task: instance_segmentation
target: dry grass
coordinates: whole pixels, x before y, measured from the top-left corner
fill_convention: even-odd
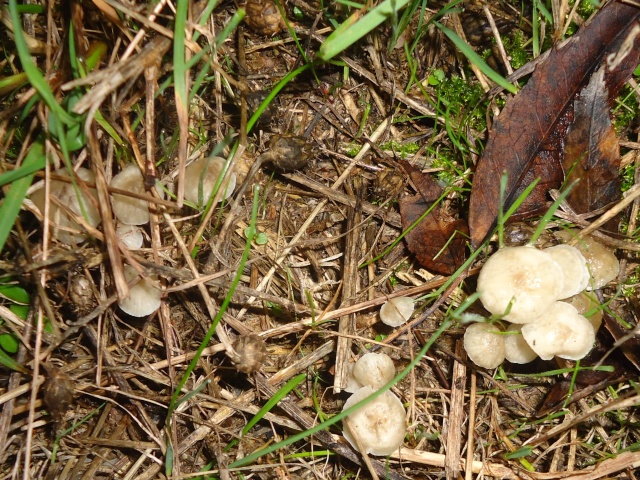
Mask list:
[[[0,258],[4,281],[21,285],[30,295],[29,315],[22,320],[2,301],[3,332],[12,332],[22,343],[13,358],[25,368],[19,373],[0,366],[0,475],[4,478],[88,479],[93,478],[143,479],[166,478],[168,460],[173,478],[433,478],[634,479],[640,466],[637,368],[617,348],[607,360],[617,375],[572,385],[578,395],[565,391],[554,405],[540,405],[554,384],[573,380],[573,364],[541,362],[486,372],[467,362],[460,338],[464,327],[453,323],[393,390],[407,406],[408,434],[401,450],[389,458],[363,458],[342,439],[338,423],[236,469],[228,465],[338,414],[348,395],[339,391],[347,364],[369,349],[388,352],[401,372],[470,292],[477,267],[454,279],[440,277],[417,266],[402,242],[393,246],[402,229],[396,199],[413,191],[394,160],[400,155],[458,187],[446,202],[465,205],[472,168],[486,134],[483,119],[496,113],[503,101],[465,103],[478,82],[486,91],[492,84],[463,58],[437,29],[427,29],[407,62],[404,47],[411,44],[419,24],[419,10],[393,48],[386,49],[393,29],[385,23],[334,64],[319,64],[288,83],[249,133],[246,125],[255,108],[285,75],[305,63],[286,28],[278,37],[259,35],[253,22],[270,21],[265,28],[279,29],[256,1],[246,7],[251,20],[191,68],[188,105],[179,104],[171,78],[174,11],[161,0],[154,14],[146,4],[93,1],[46,9],[38,16],[23,16],[33,55],[59,99],[78,93],[74,111],[104,120],[86,124],[85,144],[70,154],[74,163],[92,168],[97,179],[79,188],[95,187],[103,221],[96,229],[77,219],[90,240],[72,248],[55,241],[38,211],[27,201]],[[153,181],[177,193],[185,162],[206,155],[228,139],[223,151],[247,191],[203,216],[177,198],[162,198]],[[489,61],[506,74],[512,71],[501,42],[518,31],[531,38],[530,10],[485,2],[440,19],[482,51],[494,49]],[[129,251],[117,241],[108,199],[110,178],[128,163],[137,163],[151,181],[142,197],[152,204],[143,249]],[[48,128],[45,104],[37,103],[20,123],[17,118],[36,92],[26,87],[1,99],[2,170],[11,170],[32,140]],[[311,57],[330,30],[329,18],[344,19],[348,7],[293,0],[284,6],[303,52]],[[161,308],[150,316],[135,320],[117,308],[117,299],[128,292],[122,264],[129,264],[165,289]],[[638,313],[638,256],[623,250],[623,270],[617,283],[602,291],[611,314],[635,326]],[[196,28],[204,2],[188,3],[186,59],[211,45],[236,10],[234,2],[223,2]],[[268,352],[258,373],[241,373],[232,363],[234,338],[255,333],[265,339]],[[264,156],[274,134],[305,137],[311,155],[289,173],[274,167],[287,152]],[[421,298],[410,326],[393,330],[378,322],[378,307],[389,298],[400,294]],[[106,48],[99,67],[84,79],[73,79],[68,47],[70,23],[75,27],[75,46],[81,58],[102,42]],[[448,110],[440,109],[445,93],[425,80],[438,69],[447,76],[464,74],[469,87]],[[640,164],[635,120],[622,130],[625,169]],[[243,428],[292,378],[300,382],[244,436]],[[255,227],[261,235],[250,247],[248,262],[242,263],[254,202],[253,185],[260,186]],[[22,71],[3,26],[3,74]],[[227,296],[230,300],[210,343],[202,344]],[[54,137],[45,146],[57,167],[64,157]],[[624,214],[631,233],[637,228],[638,200]],[[613,345],[608,332],[601,332],[599,356]],[[35,180],[48,183],[56,178],[50,165]],[[554,35],[572,23],[567,9]],[[186,370],[201,345],[203,349],[193,371]],[[560,375],[529,375],[566,367]],[[428,4],[426,19],[443,7]],[[177,403],[176,389],[187,371],[184,383]],[[552,2],[555,15],[566,2]],[[616,286],[625,284],[625,295],[616,295]]]

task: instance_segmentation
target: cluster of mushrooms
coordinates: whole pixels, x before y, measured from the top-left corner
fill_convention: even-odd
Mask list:
[[[369,454],[377,456],[386,456],[397,450],[403,442],[406,434],[406,427],[405,420],[406,412],[400,399],[391,391],[385,391],[363,407],[345,417],[343,421],[343,433],[348,442],[357,450],[364,454]],[[343,411],[370,396],[394,378],[396,373],[394,364],[391,358],[383,353],[365,353],[352,366],[348,376],[348,382],[345,390],[352,394],[344,404]]]
[[[510,363],[527,364],[538,357],[546,361],[556,357],[569,360],[583,359],[593,347],[596,333],[602,321],[602,309],[592,292],[602,287],[618,275],[619,263],[613,252],[590,237],[578,238],[575,231],[567,230],[557,234],[563,241],[578,240],[575,247],[564,244],[542,249],[531,246],[504,247],[487,259],[479,275],[477,287],[482,304],[492,316],[510,324],[504,331],[500,323],[474,322],[465,330],[464,347],[470,359],[479,366],[486,368],[497,368],[506,358]]]
[[[86,227],[93,228],[97,227],[101,221],[100,213],[96,202],[97,196],[96,189],[86,187],[96,181],[93,172],[85,168],[76,168],[75,173],[76,177],[85,183],[82,185],[55,179],[50,182],[49,191],[48,218],[52,228],[52,237],[62,243],[72,246],[78,245],[87,240]],[[111,198],[112,209],[117,221],[116,234],[128,249],[133,250],[142,248],[144,241],[144,232],[141,227],[149,222],[150,218],[148,201],[137,197],[113,192]],[[224,170],[226,160],[220,157],[210,157],[197,160],[186,166],[185,183],[185,200],[199,206],[203,205],[210,197],[217,181]],[[148,316],[160,307],[162,291],[156,288],[157,277],[151,275],[141,279],[131,287],[129,297],[120,300],[118,304],[122,311],[132,316],[139,317]],[[113,177],[110,183],[111,189],[132,193],[138,197],[146,193],[142,172],[137,165],[129,164]],[[29,197],[44,217],[47,197],[43,186],[34,191]],[[223,191],[225,200],[233,193],[236,183],[235,174],[231,173]],[[140,276],[132,266],[125,265],[125,278],[130,283]],[[68,172],[64,167],[53,172],[55,177],[68,177]],[[79,223],[83,223],[85,228],[81,228]]]

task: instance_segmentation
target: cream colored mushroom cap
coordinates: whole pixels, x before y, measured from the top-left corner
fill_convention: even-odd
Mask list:
[[[220,176],[223,172],[226,161],[223,157],[200,158],[187,166],[185,174],[185,199],[197,205],[200,205],[200,187],[202,190],[202,201],[206,203],[211,195],[216,184]],[[232,195],[236,185],[236,177],[235,173],[231,173],[222,198],[226,199]]]
[[[588,235],[579,240],[575,247],[581,252],[586,260],[587,266],[591,277],[586,290],[595,290],[603,287],[618,276],[619,270],[619,262],[613,251],[597,241],[592,237]],[[578,230],[567,230],[558,232],[555,234],[567,242],[575,238]]]
[[[56,198],[78,216],[83,217],[90,227],[96,227],[101,221],[100,212],[93,205],[81,188],[79,198],[72,183],[68,183],[54,180],[50,184],[49,192],[51,196]],[[53,238],[57,238],[61,242],[68,245],[80,244],[87,239],[87,235],[83,233],[74,233],[56,228],[56,226],[83,231],[83,228],[55,203],[51,202],[49,206],[49,218],[53,224]],[[45,187],[34,191],[30,198],[44,216],[45,196]],[[95,179],[93,172],[85,168],[80,168],[76,170],[77,176],[87,182],[93,183]],[[52,173],[61,176],[69,176],[67,168],[60,168]],[[91,194],[96,197],[95,189],[90,189]]]
[[[353,378],[363,386],[372,386],[375,390],[379,389],[394,378],[396,372],[393,360],[387,355],[383,353],[366,353],[359,358],[355,364],[352,372]]]
[[[592,348],[595,340],[595,332],[590,322],[583,316],[578,313],[575,307],[564,302],[556,302],[551,309],[535,322],[527,324],[522,327],[522,333],[525,340],[534,351],[544,360],[549,360],[555,356],[571,360],[578,360],[584,358]]]
[[[525,340],[521,332],[522,326],[521,324],[513,324],[508,327],[506,336],[504,334],[505,350],[505,356],[508,361],[515,364],[524,364],[529,363],[537,358],[538,356],[531,348]]]
[[[406,412],[400,400],[391,391],[386,391],[355,412],[347,416],[343,422],[344,429],[343,433],[348,442],[358,451],[358,444],[355,440],[356,436],[364,449],[363,454],[369,454],[379,456],[385,456],[394,452],[402,445],[406,432],[405,418]],[[371,395],[377,390],[370,386],[364,386],[351,396],[344,404],[343,411]]]
[[[549,254],[562,268],[564,275],[563,287],[557,299],[564,299],[572,296],[582,291],[587,287],[590,277],[589,271],[585,257],[582,254],[577,248],[568,245],[562,244],[544,249],[542,251]]]
[[[526,323],[534,321],[547,310],[558,298],[563,286],[564,278],[562,270],[549,254],[530,246],[502,248],[490,257],[482,268],[478,278],[477,287],[481,302],[488,311],[496,315],[503,315],[511,303],[511,308],[509,313],[502,318],[513,323]]]
[[[413,313],[415,306],[413,299],[409,297],[396,297],[389,300],[383,304],[380,310],[380,319],[385,324],[392,327],[397,327],[407,322]]]
[[[464,336],[464,347],[467,354],[472,361],[478,366],[489,369],[495,368],[502,364],[505,359],[505,340],[503,335],[497,326],[487,323],[473,323],[467,327]]]
[[[142,317],[147,316],[154,312],[160,307],[162,292],[154,287],[143,278],[130,289],[129,296],[117,303],[122,311],[130,315],[136,317]],[[124,271],[126,279],[128,283],[139,275],[134,268],[125,264]]]
[[[114,213],[118,221],[123,224],[130,225],[143,225],[149,222],[150,217],[149,212],[149,206],[147,201],[132,197],[118,194],[112,194],[111,199]],[[144,180],[143,176],[137,165],[129,164],[119,173],[112,178],[110,185],[115,188],[139,194],[145,194]]]

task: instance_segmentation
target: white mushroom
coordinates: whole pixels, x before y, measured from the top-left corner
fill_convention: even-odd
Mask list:
[[[511,324],[508,328],[504,336],[505,350],[505,357],[509,362],[517,364],[524,364],[529,363],[537,358],[538,356],[527,343],[522,335],[521,330],[523,325],[519,324]]]
[[[50,183],[50,195],[69,208],[72,212],[81,217],[92,227],[96,227],[101,221],[100,213],[92,204],[89,198],[78,185],[79,197],[73,184],[59,181],[53,179]],[[87,235],[83,233],[73,233],[56,227],[69,228],[75,230],[82,230],[82,227],[54,202],[49,203],[49,219],[53,227],[53,237],[68,245],[76,245],[86,240]],[[43,214],[46,201],[45,194],[45,187],[37,190],[31,195],[31,199]],[[94,173],[84,168],[79,168],[76,172],[77,176],[87,182],[94,183]],[[68,176],[67,168],[61,168],[52,173],[61,176]],[[96,190],[90,189],[91,194],[96,198]]]
[[[385,456],[394,452],[402,445],[406,433],[405,418],[406,412],[400,400],[391,391],[386,391],[355,412],[347,416],[343,422],[344,430],[344,436],[355,449],[359,451],[358,442],[363,447],[362,454],[369,454],[379,456]],[[370,386],[364,386],[351,396],[344,404],[343,411],[371,395],[377,390]]]
[[[380,319],[385,324],[392,327],[397,327],[407,322],[413,313],[415,304],[412,298],[408,297],[396,297],[389,300],[383,304],[380,310]]]
[[[185,199],[197,205],[202,205],[207,203],[219,178],[223,173],[226,162],[225,158],[217,157],[198,159],[186,167],[185,178]],[[236,185],[236,174],[232,172],[224,190],[223,198],[226,199],[232,195]]]
[[[527,324],[522,327],[522,335],[531,348],[544,360],[549,360],[555,356],[566,359],[573,360],[584,358],[591,349],[595,340],[595,333],[592,325],[586,318],[579,314],[573,306],[563,302],[556,302],[551,309],[539,318],[536,322]]]
[[[156,288],[144,279],[140,279],[140,281],[130,288],[128,297],[118,302],[120,309],[131,316],[138,317],[142,317],[147,316],[154,312],[160,307],[162,292]],[[139,276],[137,272],[132,266],[125,265],[124,272],[127,283]],[[156,276],[150,276],[151,279],[156,280]]]
[[[612,280],[616,278],[619,272],[619,262],[613,251],[601,244],[592,237],[588,235],[577,241],[576,248],[582,253],[586,260],[588,269],[591,276],[587,290],[593,290],[601,288]],[[574,239],[579,232],[575,230],[558,231],[556,235],[566,242]]]
[[[564,299],[572,296],[584,290],[587,286],[590,278],[589,271],[585,257],[582,254],[577,248],[567,245],[562,244],[547,248],[542,251],[550,255],[559,264],[563,271],[564,277],[563,287],[557,299]]]
[[[131,225],[143,225],[149,222],[149,206],[147,201],[129,196],[118,194],[112,194],[112,205],[115,216],[120,223]],[[111,187],[138,194],[144,194],[145,192],[143,175],[137,165],[128,164],[121,172],[114,176],[110,183]]]
[[[389,356],[383,353],[368,353],[361,356],[354,365],[352,373],[353,378],[362,386],[370,386],[377,390],[393,379],[396,373],[393,361]]]
[[[480,272],[477,284],[477,289],[480,294],[480,299],[486,309],[494,315],[502,315],[504,319],[514,323],[525,323],[532,322],[550,308],[557,299],[563,287],[564,279],[562,270],[549,254],[530,246],[503,248],[489,258]],[[505,314],[509,308],[509,313]]]
[[[118,224],[116,228],[116,234],[129,250],[134,250],[138,249],[142,247],[144,238],[143,235],[142,230],[139,226],[133,225]]]
[[[477,365],[484,368],[490,369],[498,367],[505,359],[505,341],[504,336],[497,326],[487,323],[475,323],[468,326],[464,335],[464,347],[470,359]]]

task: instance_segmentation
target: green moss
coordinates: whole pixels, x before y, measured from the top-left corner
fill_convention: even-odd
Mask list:
[[[503,38],[503,43],[508,56],[510,57],[510,62],[513,69],[516,70],[520,68],[530,61],[532,55],[525,47],[527,40],[521,30],[517,30],[511,35]]]
[[[390,150],[396,153],[400,158],[405,159],[409,155],[415,154],[419,150],[420,146],[416,143],[402,143],[395,141],[390,141],[381,145],[382,150]]]

